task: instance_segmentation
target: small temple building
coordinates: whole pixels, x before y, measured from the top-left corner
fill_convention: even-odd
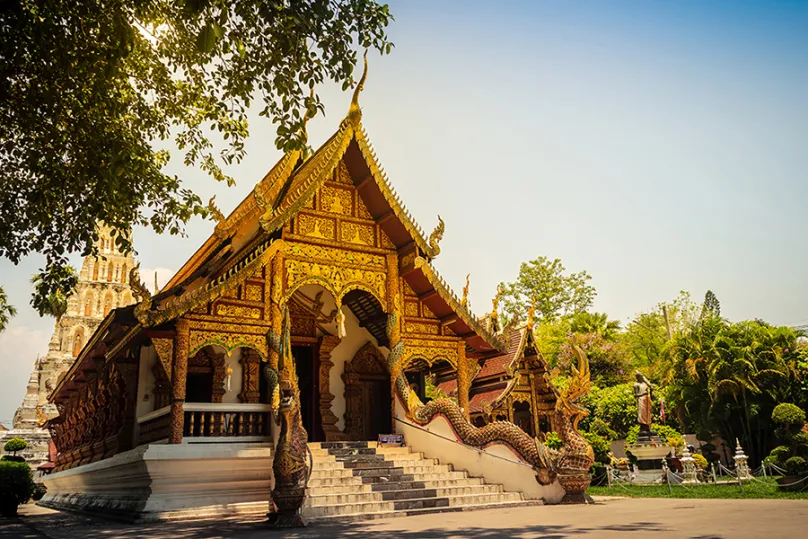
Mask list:
[[[0,434],[0,448],[4,438],[18,437],[27,441],[29,445],[22,454],[34,469],[49,462],[49,449],[50,433],[44,426],[45,419],[59,415],[56,407],[48,401],[48,396],[58,382],[72,366],[84,346],[104,319],[113,309],[134,304],[134,300],[128,281],[129,272],[135,264],[132,254],[124,254],[117,249],[110,228],[100,223],[97,230],[98,237],[94,244],[99,254],[85,256],[78,276],[78,283],[68,298],[66,311],[58,318],[45,355],[36,359],[21,406],[16,410],[13,420],[12,430]]]
[[[591,449],[573,428],[574,400],[588,389],[586,362],[566,393],[554,393],[528,327],[501,331],[474,315],[434,268],[444,230],[443,220],[428,235],[414,220],[382,170],[363,127],[358,99],[366,72],[337,131],[314,152],[290,151],[274,164],[244,200],[226,217],[210,202],[216,222],[213,232],[159,292],[152,295],[133,266],[129,274],[136,303],[111,309],[49,395],[60,414],[48,423],[58,453],[43,504],[51,507],[94,511],[139,520],[266,511],[270,498],[280,508],[279,485],[307,469],[300,493],[306,518],[373,517],[454,507],[499,507],[529,503],[556,503],[587,488]],[[453,399],[428,399],[425,380],[451,377]],[[543,446],[541,433],[556,428],[566,445],[558,454]],[[402,434],[403,447],[383,447],[379,436]]]

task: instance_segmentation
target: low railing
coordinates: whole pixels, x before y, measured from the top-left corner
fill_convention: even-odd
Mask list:
[[[141,416],[137,420],[139,427],[138,444],[146,444],[168,439],[170,432],[170,405]]]
[[[184,405],[184,437],[198,438],[231,437],[270,437],[270,420],[271,406],[266,404],[236,403],[186,403]]]

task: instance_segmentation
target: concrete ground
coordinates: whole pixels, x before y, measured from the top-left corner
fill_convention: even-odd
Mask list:
[[[804,523],[808,521],[808,500],[732,500],[632,499],[606,498],[591,506],[546,506],[436,514],[341,524],[318,524],[304,529],[277,531],[268,529],[257,519],[192,521],[133,525],[75,516],[33,506],[22,507],[20,521],[0,521],[0,539],[112,539],[116,538],[171,539],[221,538],[234,539],[391,537],[397,539],[464,538],[524,538],[541,537],[550,539],[573,538],[691,538],[695,539],[748,538],[779,539],[805,537]]]

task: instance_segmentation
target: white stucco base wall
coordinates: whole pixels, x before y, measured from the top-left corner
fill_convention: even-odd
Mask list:
[[[268,444],[224,444],[145,445],[104,460],[49,475],[44,480],[48,492],[38,504],[48,507],[93,513],[129,521],[147,521],[215,515],[267,512],[272,479],[272,447]]]
[[[406,421],[404,409],[397,397],[396,402],[396,432],[404,434],[406,443],[416,452],[422,452],[426,457],[439,459],[441,463],[449,463],[459,470],[466,470],[470,475],[484,478],[486,483],[503,485],[506,491],[522,493],[525,499],[542,500],[548,504],[559,503],[565,493],[558,481],[546,486],[539,484],[532,466],[523,461],[508,445],[496,443],[488,446],[481,450],[459,443],[459,438],[449,422],[444,416],[437,416],[425,426],[416,426]]]

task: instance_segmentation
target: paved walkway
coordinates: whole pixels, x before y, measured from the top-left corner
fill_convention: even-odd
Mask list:
[[[314,525],[304,529],[283,531],[268,530],[260,520],[230,520],[159,523],[144,525],[121,524],[70,515],[32,506],[21,508],[22,522],[0,521],[0,539],[22,538],[41,539],[198,539],[235,539],[392,537],[397,539],[468,538],[526,538],[541,537],[551,539],[574,538],[653,538],[734,539],[740,538],[787,539],[805,536],[804,522],[808,522],[808,500],[712,500],[652,499],[607,499],[590,506],[549,506],[439,514],[342,524]],[[39,531],[39,535],[32,533],[32,528]]]

